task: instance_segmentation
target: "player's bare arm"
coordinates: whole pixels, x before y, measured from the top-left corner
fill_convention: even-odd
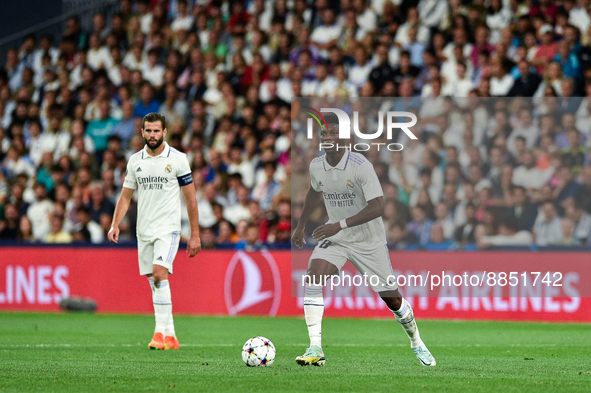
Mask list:
[[[191,235],[187,245],[187,252],[189,252],[189,257],[191,258],[201,251],[201,245],[199,233],[199,218],[198,207],[195,192],[194,184],[191,183],[181,187],[186,203],[191,229]]]
[[[292,236],[292,242],[296,247],[301,249],[306,242],[304,236],[304,230],[306,223],[310,216],[322,199],[322,192],[316,191],[310,186],[308,190],[306,195],[302,212],[300,218]]]
[[[111,242],[116,243],[118,242],[119,234],[119,225],[123,219],[126,214],[129,207],[135,190],[129,188],[123,187],[122,191],[117,203],[113,217],[112,224],[110,229],[108,233],[108,238]]]
[[[384,208],[384,204],[383,197],[381,196],[368,201],[368,205],[356,214],[346,219],[346,227],[351,227],[360,225],[382,216]],[[314,230],[312,237],[316,240],[321,240],[325,238],[333,236],[339,232],[342,228],[340,222],[335,223],[331,223],[323,225]]]

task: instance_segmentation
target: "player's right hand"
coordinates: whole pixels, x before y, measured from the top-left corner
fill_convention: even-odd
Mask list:
[[[108,239],[113,243],[118,243],[118,240],[120,231],[118,227],[111,227],[111,228],[108,233]]]
[[[294,246],[300,249],[302,248],[304,244],[307,244],[304,237],[304,233],[303,229],[297,229],[297,227],[292,236],[292,242]]]

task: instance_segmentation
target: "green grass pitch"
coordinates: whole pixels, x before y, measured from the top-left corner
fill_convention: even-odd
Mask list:
[[[422,337],[437,360],[437,367],[422,367],[410,349],[407,337],[394,319],[348,319],[324,318],[323,345],[327,360],[326,367],[300,367],[293,359],[304,352],[308,342],[304,318],[208,317],[176,316],[175,322],[182,349],[178,351],[151,351],[146,346],[153,332],[153,316],[139,315],[0,313],[0,392],[44,391],[49,392],[169,391],[232,391],[241,392],[262,391],[337,392],[492,391],[572,391],[591,392],[591,325],[490,322],[469,322],[418,320]],[[270,368],[248,368],[241,361],[241,347],[248,337],[261,334],[272,340],[277,348],[277,358]]]

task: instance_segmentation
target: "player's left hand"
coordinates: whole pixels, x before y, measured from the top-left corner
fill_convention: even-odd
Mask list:
[[[187,244],[187,252],[189,252],[189,257],[191,258],[201,251],[201,242],[199,236],[191,236]]]
[[[331,224],[326,224],[319,227],[315,229],[312,235],[313,238],[318,241],[322,240],[328,237],[330,237],[338,233],[341,229],[340,223],[333,223]]]

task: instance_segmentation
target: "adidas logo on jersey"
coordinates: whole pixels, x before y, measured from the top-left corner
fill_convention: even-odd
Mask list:
[[[141,172],[142,171],[141,167],[138,167],[136,171],[137,172]]]
[[[320,180],[318,183],[318,186],[323,186],[323,184]]]
[[[163,261],[163,259],[160,255],[157,259],[157,261]]]

